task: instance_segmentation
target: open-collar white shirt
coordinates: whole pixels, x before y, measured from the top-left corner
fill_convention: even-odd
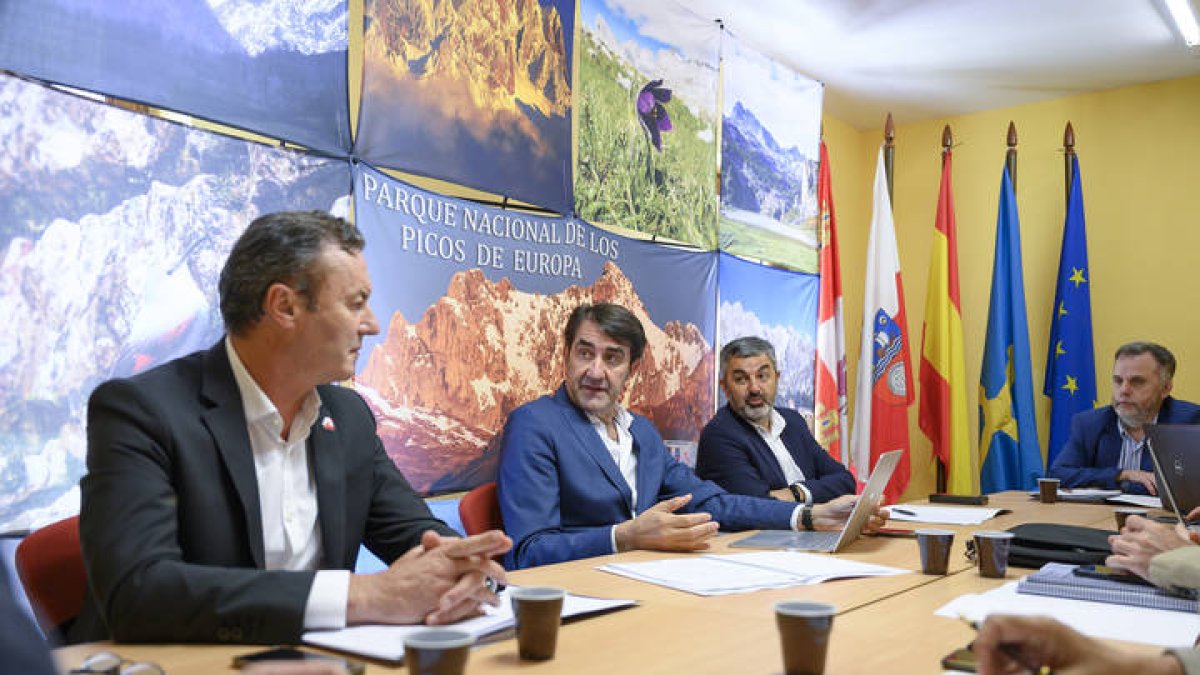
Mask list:
[[[350,573],[344,570],[319,570],[322,548],[315,480],[308,460],[307,441],[320,413],[321,400],[315,388],[307,396],[288,430],[286,441],[282,436],[283,418],[274,404],[250,375],[230,341],[226,336],[225,346],[240,394],[254,458],[262,524],[265,568],[269,570],[317,570],[305,608],[304,627],[308,629],[345,627]]]

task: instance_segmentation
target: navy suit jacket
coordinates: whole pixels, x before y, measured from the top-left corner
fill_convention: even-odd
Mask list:
[[[631,429],[637,462],[637,504],[632,504],[632,492],[605,445],[583,411],[571,402],[563,386],[552,396],[544,396],[513,410],[503,432],[498,479],[498,497],[505,529],[515,543],[505,560],[507,568],[521,568],[613,553],[611,528],[665,499],[690,493],[693,499],[681,512],[708,512],[725,529],[790,529],[795,504],[728,494],[712,482],[700,480],[689,467],[674,460],[651,421],[634,413]]]
[[[1050,477],[1060,479],[1063,488],[1088,487],[1120,489],[1124,492],[1146,494],[1147,490],[1141,484],[1130,481],[1116,482],[1122,445],[1118,417],[1113,407],[1109,406],[1078,413],[1071,419],[1071,434],[1049,470]],[[1160,408],[1156,423],[1165,424],[1200,424],[1200,407],[1192,403],[1167,397]],[[1152,461],[1147,452],[1143,452],[1141,469],[1152,470]]]
[[[719,410],[701,433],[695,472],[701,478],[713,481],[731,493],[768,497],[770,490],[785,488],[788,484],[773,452],[751,423],[735,413],[726,405]],[[785,447],[805,476],[803,484],[812,494],[814,503],[822,503],[846,494],[854,494],[856,487],[855,479],[846,468],[830,456],[812,437],[802,416],[792,409],[776,408],[786,423],[781,439]]]
[[[80,535],[91,594],[70,633],[72,641],[110,639],[135,642],[188,642],[297,643],[301,637],[304,611],[315,571],[264,570],[264,548],[257,476],[242,402],[223,341],[206,352],[196,352],[129,379],[107,381],[89,399],[87,473],[81,481]],[[316,486],[323,569],[352,569],[361,543],[389,563],[417,544],[426,529],[453,536],[454,532],[435,517],[395,467],[376,435],[374,417],[361,397],[348,388],[322,384],[320,413],[307,441],[308,459]]]

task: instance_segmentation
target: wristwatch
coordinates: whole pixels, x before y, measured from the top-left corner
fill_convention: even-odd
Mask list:
[[[810,505],[806,505],[802,507],[801,514],[801,525],[803,530],[810,531],[814,530],[813,518],[812,513],[814,508]]]
[[[798,502],[811,506],[812,504],[812,500],[811,493],[802,488],[800,481],[789,485],[788,487],[794,498]]]

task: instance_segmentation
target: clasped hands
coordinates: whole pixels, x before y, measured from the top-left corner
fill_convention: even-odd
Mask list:
[[[446,624],[479,614],[482,604],[497,605],[497,596],[484,584],[487,577],[504,583],[505,571],[492,557],[508,552],[513,542],[502,531],[495,530],[466,538],[446,537],[431,531],[424,532],[420,544],[401,556],[387,569],[379,573],[351,576],[347,613],[347,624],[377,623],[390,624]]]
[[[710,540],[718,532],[719,525],[708,512],[700,512],[680,514],[676,512],[691,501],[693,495],[685,494],[659,502],[634,518],[623,522],[615,527],[615,538],[618,552],[633,550],[698,551],[710,548]],[[829,502],[813,506],[813,523],[816,530],[838,530],[844,526],[858,498],[854,495],[844,495]],[[877,508],[863,529],[868,532],[877,531],[887,521],[888,511]]]

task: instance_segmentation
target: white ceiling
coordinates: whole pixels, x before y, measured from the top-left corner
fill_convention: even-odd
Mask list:
[[[686,6],[703,16],[722,19],[726,28],[745,43],[825,84],[825,112],[862,130],[880,126],[889,110],[898,124],[1003,107],[1083,93],[1200,74],[1200,53],[1190,53],[1174,26],[1163,0],[686,0]]]

